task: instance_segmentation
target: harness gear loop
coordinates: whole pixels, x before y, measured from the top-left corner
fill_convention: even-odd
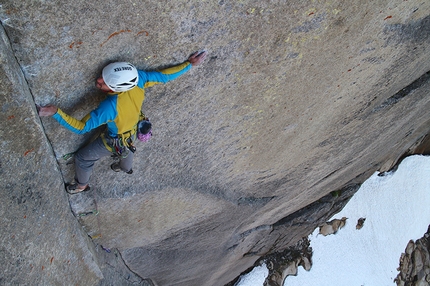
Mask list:
[[[143,120],[148,120],[142,111],[141,111],[139,115],[139,119],[137,123],[133,127],[132,129],[121,134],[115,134],[114,136],[110,136],[106,131],[101,134],[101,136],[103,143],[107,149],[122,158],[127,158],[129,150],[134,153],[136,151],[136,147],[133,144],[137,137],[138,123]]]
[[[136,151],[136,147],[132,144],[136,138],[137,125],[135,125],[132,130],[130,130],[121,134],[117,134],[114,138],[105,132],[102,133],[101,137],[104,144],[107,149],[120,157],[125,158],[127,157],[130,151],[134,153]]]

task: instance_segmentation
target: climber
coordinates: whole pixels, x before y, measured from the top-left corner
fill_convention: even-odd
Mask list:
[[[144,88],[173,80],[190,70],[192,66],[200,65],[207,56],[207,51],[193,53],[187,61],[179,65],[157,71],[149,71],[137,70],[132,64],[124,62],[117,62],[107,65],[102,71],[102,75],[96,79],[95,86],[100,90],[107,93],[107,98],[100,103],[98,107],[79,120],[68,115],[54,105],[38,106],[39,116],[51,116],[68,129],[78,134],[82,134],[106,123],[107,129],[99,137],[88,145],[77,151],[75,155],[75,182],[67,185],[66,190],[71,194],[79,193],[90,189],[89,182],[94,163],[102,157],[114,154],[119,157],[120,161],[111,165],[111,169],[116,172],[122,171],[131,174],[132,170],[133,153],[136,149],[133,144],[138,135],[147,139],[151,128],[150,124],[142,115],[141,109],[144,98]],[[139,129],[144,129],[141,134],[137,134]]]

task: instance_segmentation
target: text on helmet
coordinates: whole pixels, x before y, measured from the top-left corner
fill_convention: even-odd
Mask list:
[[[132,69],[132,67],[117,67],[119,68],[114,68],[114,72],[119,72],[120,71],[127,70],[131,71]]]

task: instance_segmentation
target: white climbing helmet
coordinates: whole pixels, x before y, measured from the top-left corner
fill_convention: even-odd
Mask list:
[[[114,62],[104,67],[102,73],[102,77],[107,86],[111,89],[116,92],[122,92],[127,91],[133,88],[137,85],[138,81],[138,73],[136,68],[131,64],[127,62]]]

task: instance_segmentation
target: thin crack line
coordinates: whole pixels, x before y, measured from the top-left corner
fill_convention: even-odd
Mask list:
[[[15,61],[21,72],[22,78],[24,80],[25,86],[24,88],[26,88],[31,96],[31,101],[33,102],[33,106],[31,107],[33,111],[37,116],[36,122],[38,122],[43,132],[44,137],[49,146],[50,152],[51,150],[51,155],[55,158],[57,170],[58,170],[62,179],[63,183],[65,183],[65,180],[58,161],[56,157],[52,143],[49,139],[46,134],[46,130],[40,117],[38,114],[37,106],[35,102],[35,98],[33,93],[29,85],[29,83],[26,77],[23,69],[19,62],[19,60],[12,48],[11,39],[6,28],[5,29],[4,21],[0,20],[0,23],[7,39],[5,39],[4,40],[14,58],[15,58]]]

